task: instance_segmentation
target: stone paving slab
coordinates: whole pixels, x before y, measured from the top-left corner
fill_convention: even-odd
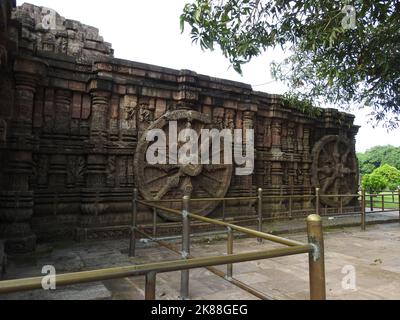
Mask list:
[[[334,230],[328,229],[325,233],[327,299],[400,299],[400,223],[370,225],[364,233],[357,227]],[[71,243],[50,248],[42,248],[36,256],[10,259],[6,276],[7,279],[35,276],[40,276],[41,269],[44,264],[53,264],[60,273],[162,261],[179,259],[179,255],[165,248],[161,248],[151,243],[146,244],[140,243],[137,252],[138,256],[132,259],[126,256],[128,242],[125,240],[78,243]],[[304,254],[294,256],[242,263],[234,265],[234,277],[260,291],[277,299],[308,299],[308,257]],[[74,299],[91,300],[96,299],[135,300],[144,298],[144,277],[134,277],[60,288],[53,292],[40,290],[0,296],[0,299],[30,299],[45,300]],[[191,270],[190,285],[190,299],[208,299],[225,300],[234,299],[247,300],[255,297],[203,268]],[[180,272],[172,272],[157,275],[157,299],[170,300],[179,298],[180,280]],[[225,240],[211,240],[192,243],[191,253],[196,257],[226,254],[226,244]],[[256,239],[236,238],[234,245],[235,253],[277,248],[281,246],[266,241],[259,245]],[[342,288],[343,268],[350,265],[354,266],[356,273],[356,290],[347,290]],[[299,241],[306,241],[306,234],[302,232],[284,236]],[[218,270],[226,270],[226,266],[218,266]]]

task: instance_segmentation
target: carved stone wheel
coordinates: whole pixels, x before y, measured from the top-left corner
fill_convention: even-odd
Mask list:
[[[323,138],[316,144],[313,150],[312,181],[314,187],[320,187],[320,195],[328,195],[357,194],[358,188],[358,165],[356,157],[352,149],[350,141],[343,137],[335,135],[331,135]],[[321,202],[329,206],[336,207],[340,205],[340,198],[336,196],[330,197],[321,197]],[[342,204],[344,206],[350,203],[352,199],[351,197],[342,197]]]
[[[146,160],[146,153],[149,147],[153,142],[146,141],[146,136],[147,132],[145,132],[139,141],[135,155],[134,166],[137,187],[143,198],[147,200],[182,199],[186,194],[192,198],[220,198],[225,196],[230,185],[232,174],[232,165],[214,165],[190,164],[186,165],[178,164],[171,164],[168,157],[169,151],[169,145],[165,151],[167,156],[167,164],[150,165]],[[178,133],[183,129],[188,128],[194,129],[199,134],[199,150],[200,146],[201,137],[200,133],[202,129],[212,129],[210,116],[194,111],[186,110],[169,111],[152,124],[147,130],[158,129],[162,129],[166,135],[168,144],[169,138],[169,125],[170,121],[177,121]],[[215,201],[190,202],[190,211],[206,217],[218,206],[219,202]],[[158,210],[158,214],[166,220],[175,221],[180,221],[181,217],[176,215]],[[182,206],[181,201],[173,203],[165,202],[160,203],[161,206],[181,210]],[[221,141],[221,162],[223,162],[223,141]],[[212,158],[212,153],[210,148],[210,163]],[[178,143],[178,152],[180,147],[183,143]]]

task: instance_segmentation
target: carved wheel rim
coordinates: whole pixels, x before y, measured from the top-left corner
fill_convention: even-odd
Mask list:
[[[150,201],[170,199],[181,199],[185,194],[193,198],[224,198],[230,185],[233,170],[232,165],[211,165],[195,164],[181,165],[177,164],[155,165],[148,164],[146,160],[146,152],[151,143],[145,140],[147,132],[144,133],[138,143],[134,163],[134,170],[137,188],[145,200]],[[195,111],[183,110],[168,112],[152,124],[147,130],[157,129],[161,129],[166,133],[168,142],[169,136],[169,121],[177,121],[178,125],[178,132],[182,129],[189,126],[200,134],[201,129],[211,128],[211,120],[209,116]],[[218,206],[219,202],[215,201],[202,201],[200,202],[191,202],[190,207],[190,211],[206,217]],[[158,214],[166,220],[175,221],[180,221],[181,217],[164,211],[158,210]],[[181,201],[173,203],[165,202],[159,203],[164,207],[181,210],[182,206]],[[223,143],[221,143],[221,154],[223,154]],[[166,151],[168,161],[168,148]],[[213,156],[210,151],[210,158]]]
[[[336,195],[357,194],[358,188],[358,166],[356,157],[348,139],[335,135],[323,137],[316,145],[313,150],[312,181],[314,187],[320,188],[320,195],[332,195],[332,197],[326,197],[324,196],[320,198],[321,203],[334,207],[340,206],[341,199]],[[343,206],[347,205],[352,201],[353,197],[341,197]]]

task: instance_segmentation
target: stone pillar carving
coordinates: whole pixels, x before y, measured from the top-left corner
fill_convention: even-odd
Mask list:
[[[178,80],[179,86],[178,101],[178,109],[184,109],[182,110],[188,109],[188,110],[192,109],[196,109],[198,106],[199,94],[199,90],[196,86],[197,80],[197,75],[195,72],[187,70],[181,70]]]
[[[65,135],[69,135],[70,131],[71,114],[70,107],[71,109],[72,96],[70,91],[64,90],[56,90],[55,99],[55,115],[56,113],[54,131],[59,134]]]
[[[273,151],[277,152],[281,152],[281,147],[282,147],[281,143],[282,125],[281,121],[277,120],[274,120],[272,123],[272,127],[271,131],[272,135],[272,147]]]
[[[108,136],[108,117],[112,87],[112,82],[105,80],[93,80],[90,84],[90,90],[92,97],[92,108],[91,115],[90,130],[91,140],[96,140],[99,138],[106,139]]]
[[[8,253],[24,253],[34,251],[36,244],[36,237],[31,229],[30,222],[33,212],[33,192],[30,185],[30,179],[33,173],[32,148],[33,150],[32,139],[34,97],[38,83],[45,74],[46,70],[46,65],[39,60],[35,59],[17,57],[14,65],[15,87],[15,101],[9,135],[9,147],[7,157],[7,165],[4,171],[4,191],[0,192],[0,238],[5,239],[5,248]]]
[[[106,147],[108,135],[108,117],[111,100],[112,82],[100,79],[95,79],[90,84],[90,91],[92,98],[92,106],[90,124],[90,143],[88,147],[87,165],[86,170],[87,176],[86,188],[82,193],[81,213],[87,216],[81,218],[80,226],[88,226],[96,224],[97,218],[93,218],[93,216],[97,217],[108,209],[102,202],[101,194],[106,187],[107,171],[107,149]]]

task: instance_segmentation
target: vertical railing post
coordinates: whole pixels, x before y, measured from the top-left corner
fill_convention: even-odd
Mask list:
[[[227,201],[223,200],[222,205],[222,218],[225,223],[226,217],[226,202]]]
[[[153,237],[155,238],[157,235],[157,210],[155,207],[153,210]]]
[[[182,251],[181,253],[184,260],[188,259],[190,254],[190,227],[189,212],[189,208],[190,196],[184,196],[182,203]],[[186,301],[189,297],[189,270],[181,270],[181,299]]]
[[[361,227],[364,232],[366,229],[366,193],[364,189],[362,189],[361,194]]]
[[[229,255],[233,254],[233,242],[234,238],[233,231],[229,226],[227,229],[227,254]],[[227,279],[232,279],[233,273],[233,264],[228,264],[227,267],[227,273],[226,275]]]
[[[289,197],[289,218],[292,219],[293,202],[293,198],[291,194]]]
[[[262,210],[263,194],[263,190],[264,189],[260,188],[258,190],[258,231],[261,232],[263,231],[263,219]],[[259,238],[256,240],[260,243],[262,243],[262,239],[260,238]]]
[[[374,212],[374,202],[373,197],[374,199],[373,194],[370,193],[370,208],[371,212]]]
[[[398,201],[396,202],[398,202],[399,216],[399,223],[400,221],[400,187],[398,190]]]
[[[315,208],[317,216],[318,215],[320,215],[320,188],[316,188],[315,190],[316,200]]]
[[[136,237],[137,217],[137,206],[138,194],[138,190],[135,188],[133,192],[132,207],[131,227],[130,234],[129,256],[129,257],[133,257],[135,256],[136,246]]]
[[[339,195],[340,201],[340,214],[343,214],[343,196],[341,195]]]
[[[322,225],[321,216],[314,214],[307,217],[307,224],[308,242],[312,245],[313,249],[309,254],[309,269],[310,291],[310,300],[325,300],[326,298],[325,268],[324,257],[324,246]]]
[[[385,210],[385,201],[384,203],[385,199],[385,195],[384,194],[381,196],[382,200],[382,204],[381,209],[382,207],[382,212],[386,211]]]
[[[145,277],[145,300],[156,300],[156,272],[148,272]]]

